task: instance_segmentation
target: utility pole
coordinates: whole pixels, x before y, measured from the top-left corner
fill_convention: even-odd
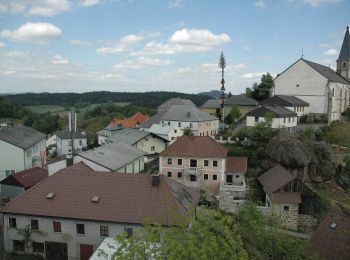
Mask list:
[[[224,124],[224,119],[225,115],[224,111],[225,93],[225,89],[224,70],[226,66],[226,62],[223,51],[222,50],[220,57],[218,66],[220,67],[222,71],[221,88],[221,93],[220,98],[221,102],[222,120],[223,126]]]

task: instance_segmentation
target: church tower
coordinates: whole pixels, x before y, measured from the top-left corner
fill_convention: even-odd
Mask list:
[[[345,78],[349,80],[350,80],[350,43],[349,26],[347,26],[347,27],[343,42],[337,63],[337,73],[338,73]]]

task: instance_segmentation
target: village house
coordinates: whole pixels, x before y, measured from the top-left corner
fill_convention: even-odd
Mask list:
[[[9,201],[17,197],[33,186],[45,179],[48,175],[48,171],[43,168],[36,167],[19,172],[10,175],[4,179],[0,181],[1,189],[1,199]]]
[[[257,123],[266,121],[266,116],[271,114],[272,120],[271,127],[275,129],[281,128],[285,127],[289,132],[294,132],[297,125],[297,113],[294,112],[284,107],[277,105],[265,105],[257,108],[251,111],[246,114],[246,127],[254,127]]]
[[[167,125],[165,124],[153,124],[151,128],[147,131],[149,132],[157,135],[163,137],[163,138],[168,140],[170,145],[177,140],[177,138],[182,136],[183,135],[183,131],[181,128]]]
[[[15,124],[7,124],[3,123],[0,128],[0,181],[13,173],[38,166],[42,167],[46,162],[46,144],[45,146],[46,135],[26,126]]]
[[[104,145],[107,141],[108,138],[118,131],[122,129],[125,129],[120,125],[114,125],[110,126],[110,125],[101,130],[97,133],[98,137],[98,144],[100,145]]]
[[[298,228],[299,218],[299,206],[302,202],[300,193],[297,189],[296,185],[294,185],[294,181],[296,177],[292,175],[289,171],[282,166],[278,164],[273,167],[258,177],[258,180],[262,186],[266,194],[265,201],[265,206],[269,208],[271,215],[277,217],[283,227],[296,230]]]
[[[43,255],[46,259],[75,260],[87,260],[106,237],[114,238],[125,231],[130,237],[136,228],[141,227],[147,218],[151,224],[159,224],[166,227],[176,224],[176,216],[180,215],[193,216],[200,197],[199,193],[171,179],[164,176],[98,172],[92,170],[81,162],[59,172],[36,185],[28,192],[7,204],[0,210],[3,215],[4,249],[9,252],[24,253],[25,249],[28,254],[34,253]],[[18,230],[29,226],[32,231],[41,231],[32,233],[32,246],[26,250],[22,235],[18,234]]]
[[[272,106],[276,105],[281,106],[290,110],[297,114],[298,122],[299,122],[301,117],[307,116],[309,113],[309,104],[306,102],[296,97],[292,96],[291,96],[276,95],[268,99],[264,100],[260,102],[260,105],[267,106]]]
[[[177,105],[186,105],[192,107],[196,107],[196,106],[191,100],[187,99],[175,98],[171,98],[159,106],[158,105],[157,112],[161,114],[168,111],[172,106]]]
[[[97,148],[80,153],[74,156],[73,163],[75,164],[82,161],[83,162],[92,169],[96,171],[110,172],[111,171],[115,172],[128,173],[138,173],[144,170],[144,157],[147,153],[137,148],[131,146],[124,143],[118,142],[120,143],[112,143],[101,146]]]
[[[87,148],[87,137],[79,132],[73,131],[71,135],[69,128],[65,128],[62,130],[57,132],[56,134],[57,150],[57,154],[60,155],[66,155],[72,153],[72,143],[74,148],[74,153],[77,153],[82,151]],[[73,139],[73,144],[72,142]]]
[[[214,116],[221,118],[220,116],[221,112],[221,105],[219,100],[217,99],[210,99],[206,101],[200,108],[202,111]]]
[[[139,128],[139,125],[145,122],[149,119],[149,117],[144,115],[140,112],[136,112],[132,117],[125,119],[114,119],[110,122],[109,126],[119,126],[125,128]]]
[[[225,118],[231,111],[233,106],[237,106],[239,108],[242,117],[244,116],[250,111],[254,110],[258,105],[258,101],[252,98],[247,97],[247,96],[243,94],[241,95],[233,95],[225,99],[224,104],[224,108]]]
[[[169,142],[167,138],[148,132],[143,131],[136,129],[124,129],[117,131],[111,136],[106,140],[106,143],[116,143],[121,142],[129,145],[139,149],[147,153],[148,156],[153,156],[165,150]]]

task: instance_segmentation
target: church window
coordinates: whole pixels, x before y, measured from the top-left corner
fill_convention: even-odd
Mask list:
[[[335,92],[333,87],[332,92],[332,96],[334,97],[335,96]]]
[[[343,68],[346,68],[346,62],[343,62]]]

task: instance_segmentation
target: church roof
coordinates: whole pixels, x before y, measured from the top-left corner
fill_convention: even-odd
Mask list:
[[[350,61],[350,41],[349,26],[347,26],[347,27],[343,42],[339,56],[338,61]]]

